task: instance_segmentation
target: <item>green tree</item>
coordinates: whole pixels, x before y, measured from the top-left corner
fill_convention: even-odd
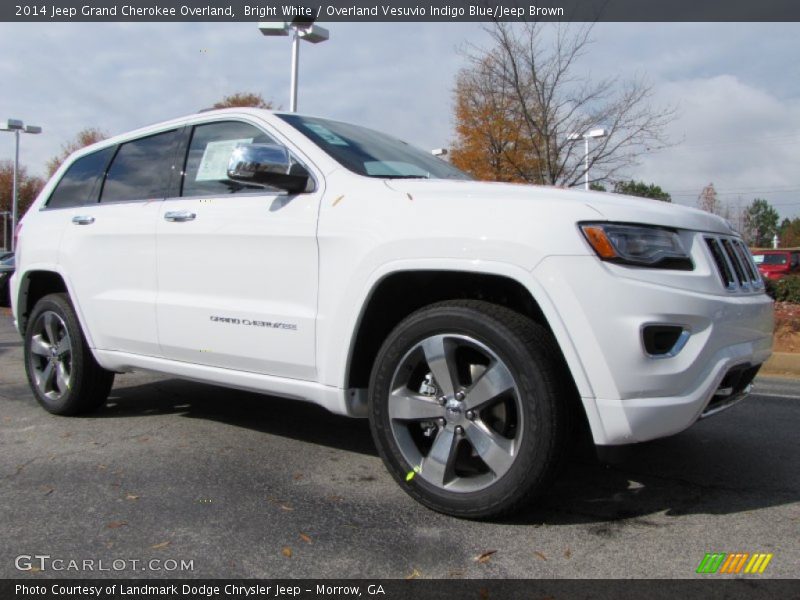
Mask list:
[[[767,200],[756,198],[745,211],[744,226],[745,224],[745,235],[750,243],[758,247],[763,247],[769,244],[772,238],[778,232],[779,215],[775,208],[771,206]]]
[[[795,218],[791,220],[785,218],[780,227],[779,232],[780,243],[782,247],[796,247],[800,246],[800,218]]]
[[[607,191],[606,186],[601,183],[597,182],[594,182],[590,183],[589,189],[593,191],[600,191],[605,192]]]
[[[647,184],[642,181],[629,180],[631,181],[617,181],[614,185],[614,193],[653,199],[671,203],[671,197],[669,193],[663,191],[661,187],[654,184]]]

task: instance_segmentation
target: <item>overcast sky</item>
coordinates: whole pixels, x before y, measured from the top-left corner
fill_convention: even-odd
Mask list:
[[[800,24],[717,24],[601,23],[594,28],[592,49],[579,65],[580,74],[593,78],[646,76],[655,86],[658,103],[678,105],[680,115],[668,132],[676,147],[646,156],[628,175],[661,185],[679,202],[693,205],[702,187],[712,181],[725,202],[745,205],[756,196],[768,198],[785,217],[800,215]],[[262,38],[254,24],[183,23],[179,24],[4,24],[0,24],[0,119],[11,117],[44,127],[44,135],[23,137],[21,159],[33,172],[43,174],[45,162],[82,127],[95,126],[113,134],[201,109],[234,91],[255,91],[287,108],[290,45],[286,38]],[[457,49],[466,42],[486,43],[480,24],[358,24],[330,23],[331,41],[320,45],[302,44],[299,111],[360,123],[392,133],[424,148],[447,146],[452,139],[452,89],[455,74],[464,62]],[[13,135],[0,135],[0,159],[13,158]]]

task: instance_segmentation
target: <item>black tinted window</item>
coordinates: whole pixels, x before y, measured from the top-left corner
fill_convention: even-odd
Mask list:
[[[96,186],[114,152],[115,148],[113,146],[85,156],[75,161],[68,169],[51,195],[47,204],[47,208],[62,208],[82,205],[96,202],[98,190]]]
[[[238,144],[253,143],[275,143],[273,139],[261,130],[249,124],[231,121],[199,125],[194,128],[187,156],[181,196],[206,196],[230,194],[240,192],[250,192],[263,190],[260,186],[250,186],[229,180],[226,175],[228,162],[231,153]]]
[[[170,131],[126,143],[121,145],[108,171],[101,195],[101,202],[109,202],[133,200],[144,200],[164,197],[165,188],[172,164],[176,131]]]

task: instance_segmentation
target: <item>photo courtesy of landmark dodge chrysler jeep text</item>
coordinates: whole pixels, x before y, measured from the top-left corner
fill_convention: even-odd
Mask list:
[[[144,370],[316,403],[337,414],[369,418],[375,443],[389,471],[409,494],[431,509],[475,519],[513,511],[546,489],[566,453],[573,432],[585,426],[598,446],[629,444],[671,435],[741,399],[771,350],[772,306],[747,247],[723,219],[694,209],[612,194],[474,181],[448,163],[386,135],[342,122],[256,109],[227,109],[181,118],[110,139],[74,153],[55,174],[19,225],[16,272],[11,285],[14,320],[24,339],[26,370],[36,399],[51,413],[69,415],[92,410],[106,401],[115,373]]]

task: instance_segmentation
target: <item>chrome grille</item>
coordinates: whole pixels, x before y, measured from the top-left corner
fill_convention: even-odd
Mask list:
[[[752,259],[749,249],[739,238],[726,236],[706,236],[705,241],[723,284],[728,291],[758,291],[764,289],[764,283]]]

